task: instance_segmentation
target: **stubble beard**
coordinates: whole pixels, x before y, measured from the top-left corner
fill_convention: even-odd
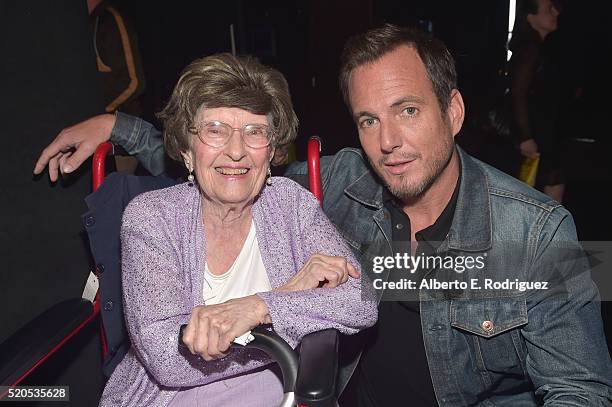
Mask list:
[[[419,180],[412,180],[410,175],[394,176],[394,182],[390,182],[383,176],[384,170],[385,157],[381,158],[376,166],[370,159],[373,168],[375,168],[379,176],[384,182],[386,186],[394,197],[403,202],[411,201],[423,195],[434,183],[450,163],[455,148],[453,136],[445,138],[438,151],[429,162],[424,162],[425,176]],[[404,158],[411,158],[422,159],[420,153],[416,156],[408,157],[404,156]]]

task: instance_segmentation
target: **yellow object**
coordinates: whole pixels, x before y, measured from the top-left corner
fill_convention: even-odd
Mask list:
[[[288,148],[287,162],[288,164],[293,162],[297,160],[295,144],[293,143],[291,143]]]
[[[524,182],[533,187],[536,181],[536,176],[540,158],[539,157],[533,158],[529,158],[527,157],[523,158],[520,168],[519,173],[519,179]]]

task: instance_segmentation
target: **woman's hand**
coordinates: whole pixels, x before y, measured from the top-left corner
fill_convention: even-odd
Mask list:
[[[321,254],[314,254],[307,262],[298,273],[291,278],[287,283],[276,289],[279,291],[298,291],[320,287],[331,288],[335,287],[346,282],[349,276],[353,278],[359,278],[360,274],[354,266],[343,257],[329,256]]]
[[[215,305],[201,305],[194,308],[188,325],[183,334],[183,341],[192,354],[196,354],[209,361],[225,356],[233,340],[261,324],[272,323],[266,304],[257,294],[245,297],[234,299]]]

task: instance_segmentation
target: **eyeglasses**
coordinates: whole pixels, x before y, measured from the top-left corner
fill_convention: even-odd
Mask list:
[[[261,148],[269,146],[274,136],[274,131],[268,125],[258,124],[248,124],[240,128],[234,128],[225,123],[217,121],[203,122],[197,127],[193,126],[188,128],[189,132],[196,135],[203,143],[216,148],[225,146],[229,141],[234,131],[240,131],[243,140],[246,145],[252,148]]]

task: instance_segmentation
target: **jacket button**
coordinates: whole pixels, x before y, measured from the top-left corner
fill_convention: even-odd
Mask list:
[[[113,307],[113,302],[109,300],[104,305],[104,310],[107,311],[112,311]]]
[[[85,225],[86,227],[90,227],[94,225],[95,223],[95,219],[93,215],[87,215],[85,219]]]
[[[486,332],[490,332],[494,329],[494,325],[492,321],[488,320],[486,320],[481,323],[481,328]]]
[[[105,268],[104,264],[100,263],[96,266],[97,275],[98,274],[102,274],[103,272],[104,274]]]

